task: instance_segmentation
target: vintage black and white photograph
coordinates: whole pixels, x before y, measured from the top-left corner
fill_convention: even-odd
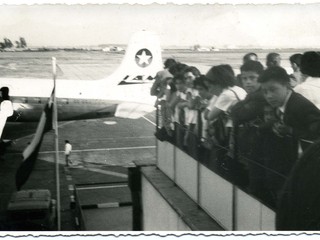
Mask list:
[[[168,3],[128,4],[124,3],[86,4],[0,4],[0,231],[69,231],[79,233],[85,231],[113,232],[142,231],[216,232],[233,231],[320,231],[320,100],[320,3],[294,4],[283,3],[243,4],[218,3],[196,4],[180,3]]]

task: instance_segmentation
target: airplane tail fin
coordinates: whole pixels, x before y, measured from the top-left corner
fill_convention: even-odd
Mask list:
[[[159,36],[155,33],[147,31],[139,31],[134,34],[130,40],[128,45],[123,59],[121,64],[115,72],[111,76],[107,78],[107,84],[120,84],[125,83],[146,81],[153,80],[157,72],[161,70],[163,67],[160,44]]]

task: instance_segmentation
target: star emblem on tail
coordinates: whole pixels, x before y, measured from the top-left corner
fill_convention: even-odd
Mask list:
[[[136,54],[135,56],[135,60],[138,66],[144,68],[150,65],[152,61],[153,57],[151,52],[148,49],[144,48],[145,49],[140,49]]]

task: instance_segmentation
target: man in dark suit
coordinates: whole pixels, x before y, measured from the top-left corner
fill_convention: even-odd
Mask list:
[[[285,70],[281,67],[275,66],[267,69],[262,75],[259,80],[261,83],[262,91],[267,102],[276,109],[277,114],[280,120],[274,127],[274,131],[280,135],[291,135],[300,139],[314,140],[320,137],[320,110],[312,103],[300,94],[296,93],[289,87],[290,80]]]

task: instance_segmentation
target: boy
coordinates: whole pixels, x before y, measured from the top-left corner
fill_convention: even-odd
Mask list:
[[[173,93],[169,103],[169,106],[173,115],[172,114],[173,121],[175,124],[174,129],[176,133],[178,146],[182,148],[183,146],[184,130],[186,123],[186,118],[184,108],[186,108],[188,104],[187,99],[187,87],[185,79],[183,75],[184,74],[178,74],[174,76],[173,81],[174,85],[177,90]]]
[[[170,107],[174,113],[174,121],[179,123],[183,125],[185,124],[185,118],[180,117],[182,116],[180,109],[181,110],[183,110],[186,106],[187,108],[187,101],[186,96],[187,87],[185,79],[183,75],[184,74],[176,74],[178,75],[174,76],[173,81],[177,90],[171,100],[169,104]]]
[[[297,157],[296,152],[291,149],[297,149],[297,141],[289,136],[280,137],[272,131],[272,127],[278,120],[274,109],[268,103],[263,107],[264,111],[263,123],[259,125],[257,139],[253,144],[253,152],[250,157],[249,168],[249,173],[250,183],[249,190],[253,193],[265,199],[271,206],[275,207],[279,197],[280,191],[294,164],[295,164]]]
[[[280,66],[281,64],[281,59],[280,54],[272,52],[273,53],[269,53],[266,58],[266,66],[269,67],[276,66]]]
[[[244,64],[249,61],[258,61],[258,57],[256,53],[251,52],[246,54],[243,56],[243,64]]]
[[[259,79],[265,99],[272,107],[276,108],[277,115],[281,120],[279,124],[275,124],[273,127],[274,132],[281,136],[288,135],[292,135],[298,138],[303,138],[309,140],[317,139],[320,135],[320,110],[311,102],[301,95],[291,90],[289,77],[283,68],[276,66],[275,67],[271,67],[266,70]]]
[[[242,65],[240,69],[241,71],[241,77],[242,85],[248,94],[244,100],[236,104],[231,110],[231,116],[234,123],[238,124],[246,122],[252,120],[256,119],[258,117],[261,119],[263,115],[263,107],[265,104],[265,100],[258,81],[259,76],[263,73],[263,67],[261,63],[257,61],[248,61]]]
[[[260,84],[258,81],[259,76],[263,73],[263,67],[261,63],[257,61],[248,61],[242,65],[240,69],[241,71],[241,77],[242,85],[248,94],[244,100],[237,103],[231,110],[231,117],[235,127],[234,131],[238,132],[234,137],[235,141],[235,153],[237,154],[241,152],[241,156],[238,156],[238,161],[243,164],[244,168],[249,168],[250,174],[250,178],[252,178],[252,172],[256,173],[256,170],[252,171],[256,167],[249,163],[247,159],[252,157],[253,147],[258,138],[257,129],[257,125],[262,121],[263,115],[263,108],[266,103],[261,90]],[[252,180],[250,184],[253,184],[260,181]],[[256,187],[250,187],[254,189]],[[255,157],[253,160],[256,161]]]
[[[293,70],[293,72],[290,76],[290,84],[292,88],[293,88],[298,85],[302,83],[303,81],[303,77],[301,72],[300,69],[302,54],[295,54],[291,56],[289,58],[291,66]]]
[[[194,99],[194,108],[201,111],[201,128],[201,132],[199,137],[206,137],[207,123],[207,122],[204,117],[204,114],[207,107],[211,98],[212,98],[212,94],[209,92],[208,88],[205,83],[206,79],[204,75],[199,76],[201,77],[196,78],[196,80],[194,82],[194,87],[198,92],[199,96]],[[200,123],[200,122],[198,122],[198,126]]]
[[[320,85],[320,53],[318,52],[310,51],[312,52],[305,52],[302,57],[301,60],[301,71],[306,77],[305,81],[294,88],[294,91],[301,94],[315,105],[316,105],[319,110],[320,108],[320,97],[319,93]]]
[[[250,61],[258,61],[258,57],[256,53],[255,53],[252,52],[248,53],[244,55],[242,60],[244,61],[242,63],[244,64]],[[244,87],[242,86],[241,75],[241,74],[238,74],[236,77],[236,82],[235,84],[240,87]]]

